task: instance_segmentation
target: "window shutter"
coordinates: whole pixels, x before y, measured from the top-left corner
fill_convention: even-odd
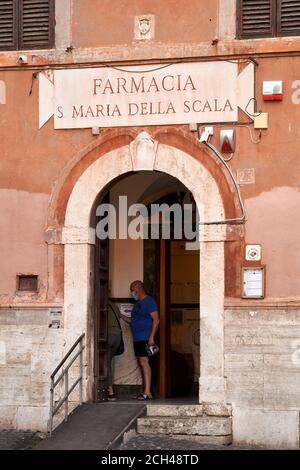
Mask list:
[[[275,35],[275,28],[276,24],[275,20],[276,8],[276,3],[272,0],[238,0],[238,8],[237,12],[238,24],[238,36],[241,38],[270,37]]]
[[[1,0],[0,3],[0,50],[11,50],[17,48],[17,17],[16,0]]]
[[[277,10],[278,20],[277,24],[278,26],[278,36],[300,35],[300,0],[278,0]]]
[[[19,27],[19,49],[28,49],[51,48],[54,44],[54,0],[20,0]]]

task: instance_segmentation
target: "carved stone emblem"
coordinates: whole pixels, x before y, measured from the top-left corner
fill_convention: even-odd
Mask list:
[[[142,131],[130,145],[130,149],[131,153],[133,168],[134,171],[145,170],[153,170],[154,166],[155,160],[158,144],[146,131]]]
[[[144,36],[148,34],[150,32],[151,26],[151,22],[149,17],[143,17],[139,19],[139,28],[140,34]]]
[[[153,39],[154,37],[154,15],[153,15],[147,14],[149,15],[145,15],[135,16],[134,38],[138,40],[146,40]]]

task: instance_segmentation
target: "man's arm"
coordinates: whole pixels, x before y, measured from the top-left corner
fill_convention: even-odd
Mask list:
[[[149,314],[151,315],[153,321],[152,328],[148,341],[148,345],[150,345],[150,346],[154,344],[154,338],[158,328],[159,322],[159,316],[158,311],[155,311]]]

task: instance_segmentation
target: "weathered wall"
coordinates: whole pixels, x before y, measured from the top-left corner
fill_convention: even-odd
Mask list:
[[[290,307],[278,308],[271,306],[248,307],[228,308],[225,313],[225,374],[227,378],[227,401],[233,405],[233,426],[234,440],[242,444],[257,445],[269,447],[299,447],[300,375],[300,309]]]
[[[218,0],[208,1],[204,9],[202,0],[181,0],[179,6],[176,0],[163,1],[157,0],[103,0],[99,3],[92,0],[73,1],[72,30],[73,46],[78,47],[91,47],[115,44],[131,44],[134,39],[134,15],[153,14],[155,17],[155,34],[154,41],[167,43],[177,41],[179,37],[182,42],[192,42],[209,41],[217,35],[218,15]],[[122,12],[122,20],[120,20],[120,12]],[[88,24],[88,28],[82,26]]]
[[[0,253],[2,274],[0,288],[0,303],[2,295],[4,300],[9,302],[18,301],[39,301],[45,298],[47,287],[47,251],[45,248],[44,229],[46,218],[48,199],[46,194],[33,193],[28,191],[9,189],[0,189],[1,207],[0,230],[1,233],[0,246]],[[16,292],[17,286],[16,273],[25,274],[35,274],[39,275],[40,280],[38,288],[38,293],[34,293],[29,297],[27,292]]]
[[[234,438],[236,442],[277,447],[286,446],[295,447],[299,445],[300,373],[300,310],[290,308],[275,310],[273,306],[268,308],[227,308],[225,320],[225,374],[227,378],[227,401],[233,405],[233,422]],[[61,358],[63,343],[63,329],[52,329],[48,327],[51,320],[50,309],[1,309],[0,363],[1,379],[1,427],[5,428],[34,429],[45,430],[49,411],[49,376]],[[116,361],[116,383],[124,383],[127,377]]]
[[[24,308],[0,309],[0,347],[1,351],[0,362],[0,428],[30,429],[46,431],[49,417],[50,389],[50,375],[62,358],[63,344],[63,329],[49,328],[51,321],[51,308]]]
[[[264,247],[264,252],[263,261],[266,265],[267,273],[266,290],[267,288],[267,296],[272,298],[293,297],[299,298],[300,255],[300,251],[297,247],[299,236],[298,216],[300,204],[300,192],[299,187],[292,187],[285,186],[281,187],[276,187],[269,191],[264,192],[256,197],[247,199],[247,209],[250,222],[247,226],[246,233],[247,241],[255,240]]]

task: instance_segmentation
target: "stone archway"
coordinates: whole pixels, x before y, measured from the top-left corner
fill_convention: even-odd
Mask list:
[[[88,348],[87,353],[89,359],[85,368],[86,378],[84,390],[85,399],[90,399],[93,379],[92,367],[94,346],[91,321],[92,295],[91,277],[92,273],[91,255],[92,247],[95,243],[95,232],[90,226],[91,210],[99,193],[114,179],[129,172],[143,170],[157,170],[168,174],[180,180],[192,193],[197,205],[201,220],[209,221],[224,220],[225,213],[221,195],[217,183],[204,165],[187,153],[174,147],[156,142],[152,140],[153,146],[145,152],[139,152],[138,138],[129,145],[126,145],[107,153],[92,163],[81,175],[74,186],[67,205],[62,237],[62,241],[65,246],[64,271],[64,324],[66,347],[70,346],[82,333],[86,332]],[[201,231],[200,238],[200,337],[201,349],[199,395],[199,403],[225,403],[224,352],[224,242],[226,238],[226,225],[210,225]]]

